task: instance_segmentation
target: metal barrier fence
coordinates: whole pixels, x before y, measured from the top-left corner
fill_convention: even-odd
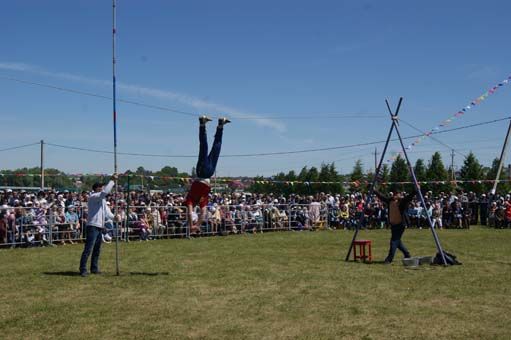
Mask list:
[[[87,221],[87,207],[66,208],[53,206],[45,208],[38,207],[32,208],[25,207],[5,208],[0,208],[0,247],[39,246],[71,243],[83,241],[85,237],[84,232]],[[167,237],[190,237],[187,219],[187,207],[131,206],[118,211],[122,221],[118,222],[119,239],[126,241],[137,239],[144,240]],[[105,221],[104,241],[110,242],[116,238],[114,221]]]
[[[292,230],[311,230],[331,228],[353,229],[365,212],[351,209],[345,214],[340,207],[317,203],[305,204],[210,205],[206,209],[204,219],[196,234],[205,236]],[[23,247],[52,245],[79,242],[84,240],[84,232],[87,220],[87,207],[79,206],[71,209],[58,206],[44,207],[0,207],[0,247]],[[196,233],[189,229],[188,216],[188,208],[184,206],[159,206],[155,205],[129,206],[124,205],[119,208],[120,221],[118,225],[119,234],[115,236],[115,224],[106,220],[104,238],[106,242],[114,241],[117,236],[121,241],[146,240],[165,238],[188,238]],[[386,220],[385,215],[380,215],[384,217],[366,216],[363,228],[383,228]],[[197,220],[202,212],[197,206],[192,213],[193,219]],[[489,221],[491,227],[493,220],[490,214]],[[407,227],[415,227],[414,223],[409,223]]]
[[[200,230],[199,235],[222,235],[251,232],[261,232],[291,230],[321,229],[329,226],[329,209],[323,205],[282,205],[266,204],[262,205],[214,205],[207,207]],[[20,207],[0,209],[0,246],[38,246],[71,243],[83,241],[87,217],[87,208],[82,206],[71,208],[52,206],[50,207]],[[184,206],[143,206],[125,206],[119,208],[120,221],[118,225],[119,234],[115,236],[115,225],[113,221],[106,221],[104,239],[108,242],[118,237],[122,241],[183,237],[192,237],[188,222],[188,208]],[[197,207],[192,213],[194,220],[198,218],[202,211]]]
[[[188,208],[184,206],[129,206],[122,221],[119,226],[121,240],[129,241],[134,239],[145,240],[176,237],[190,237],[190,231],[188,225]]]
[[[82,231],[84,223],[84,211],[81,207],[69,209],[57,206],[39,207],[30,208],[24,207],[6,208],[0,209],[0,245],[5,246],[30,246],[72,243],[83,239]]]
[[[301,230],[322,229],[329,228],[331,223],[333,222],[331,218],[329,218],[330,209],[326,205],[316,204],[294,204],[289,206],[289,229],[294,230]]]

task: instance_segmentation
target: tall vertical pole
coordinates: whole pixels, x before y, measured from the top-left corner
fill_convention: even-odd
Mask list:
[[[374,155],[374,159],[375,171],[376,173],[377,165],[377,158],[378,154],[376,146],[375,148]]]
[[[116,33],[116,0],[112,0],[112,64],[113,106],[113,119],[114,141],[114,172],[116,175],[118,171],[117,156],[117,123],[116,100],[116,39],[115,41]],[[117,218],[118,212],[118,182],[115,178],[115,189],[114,193],[115,197],[115,205],[114,214],[115,228],[116,232],[115,243],[116,275],[119,276],[120,275],[119,264],[119,241],[118,222]]]
[[[511,119],[510,121],[505,139],[504,143],[499,160],[499,164],[494,184],[491,193],[494,195],[496,192],[497,187],[498,183],[505,160],[506,152],[508,147],[510,132],[511,134]]]
[[[456,179],[454,166],[454,162],[455,152],[453,148],[451,151],[451,180],[454,182]]]
[[[40,143],[40,173],[41,179],[40,186],[40,190],[43,191],[45,186],[45,180],[44,161],[44,140],[41,140]]]

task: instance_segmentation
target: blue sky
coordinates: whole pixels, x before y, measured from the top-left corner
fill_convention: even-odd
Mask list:
[[[227,115],[234,121],[225,131],[222,153],[226,155],[299,150],[384,140],[390,126],[384,101],[388,97],[394,105],[403,96],[402,119],[424,130],[430,129],[511,74],[511,48],[509,44],[511,3],[507,1],[293,1],[133,1],[119,0],[118,4],[117,73],[119,98],[200,114]],[[14,82],[7,77],[111,96],[111,3],[107,1],[28,1],[2,2],[0,14],[0,29],[3,33],[0,48],[0,122],[3,128],[0,137],[0,149],[44,140],[50,143],[106,150],[112,150],[112,105],[110,101]],[[197,119],[191,116],[118,103],[119,152],[176,155],[194,155],[198,152]],[[356,159],[361,159],[366,169],[373,167],[373,146],[311,153],[245,158],[222,158],[218,165],[218,176],[268,175],[334,161],[342,173],[350,172]],[[443,142],[458,150],[455,161],[459,165],[471,149],[484,165],[498,156],[507,126],[506,122],[436,136]],[[112,156],[64,149],[48,146],[46,150],[46,165],[70,172],[112,172]],[[449,126],[456,127],[511,116],[511,86],[506,86]],[[197,161],[193,158],[168,158],[119,156],[120,170],[141,166],[156,171],[167,164],[188,172]],[[39,149],[35,146],[1,153],[1,169],[39,165]],[[450,162],[450,149],[427,139],[410,151],[412,161],[419,157],[429,159],[434,151],[441,151],[445,163]],[[417,132],[401,123],[402,135],[413,135]],[[393,143],[390,150],[398,150],[398,145]],[[358,115],[350,119],[341,115]],[[246,117],[267,117],[255,120]],[[287,119],[272,119],[283,115]]]

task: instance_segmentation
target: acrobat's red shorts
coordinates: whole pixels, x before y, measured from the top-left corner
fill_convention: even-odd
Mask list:
[[[193,182],[185,200],[185,204],[194,206],[198,205],[203,209],[208,203],[208,196],[210,192],[210,186],[207,184],[197,180]]]

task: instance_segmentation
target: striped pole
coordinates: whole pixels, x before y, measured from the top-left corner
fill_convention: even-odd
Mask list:
[[[112,75],[113,83],[112,81],[113,89],[113,122],[114,144],[114,172],[116,175],[118,171],[117,156],[117,123],[116,100],[116,38],[116,0],[112,0]],[[115,228],[115,249],[116,271],[116,275],[119,276],[120,274],[119,263],[119,237],[117,216],[118,214],[118,182],[116,178],[115,183],[115,192],[114,190],[115,198],[114,218]]]

